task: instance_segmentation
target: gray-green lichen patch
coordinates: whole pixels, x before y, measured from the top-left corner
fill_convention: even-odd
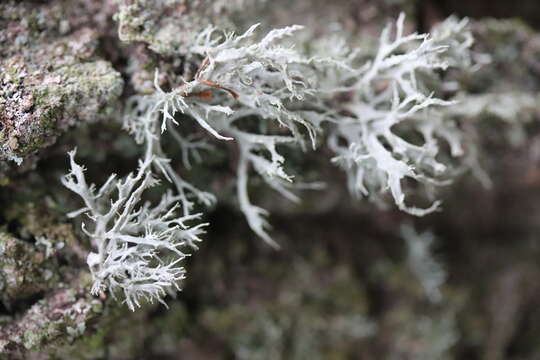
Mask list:
[[[0,36],[0,133],[0,160],[13,160],[20,164],[25,157],[39,149],[55,143],[56,137],[77,123],[95,121],[109,118],[114,114],[116,102],[122,92],[123,82],[121,76],[110,63],[97,56],[100,33],[89,24],[77,28],[74,20],[70,22],[69,11],[60,9],[61,14],[67,15],[65,19],[48,18],[51,8],[58,7],[62,2],[40,6],[7,2],[0,5],[0,28],[5,29]]]
[[[3,307],[10,311],[15,307],[19,308],[22,303],[35,296],[61,287],[73,277],[69,264],[78,262],[84,255],[73,231],[71,224],[59,222],[45,210],[30,203],[25,205],[17,204],[8,209],[2,214],[8,221],[15,221],[18,225],[17,234],[8,233],[5,226],[0,231],[0,301]]]
[[[58,265],[53,256],[55,248],[48,251],[43,248],[41,249],[29,243],[13,237],[6,233],[0,232],[0,300],[5,307],[9,309],[19,301],[50,289],[58,282],[60,277]]]
[[[37,302],[19,318],[0,328],[0,353],[8,353],[15,354],[19,351],[40,349],[44,346],[67,344],[82,336],[89,323],[99,316],[102,310],[103,301],[90,295],[87,288],[83,286],[86,282],[81,278],[89,275],[81,272],[80,279],[76,279],[73,287],[66,287],[50,294]]]

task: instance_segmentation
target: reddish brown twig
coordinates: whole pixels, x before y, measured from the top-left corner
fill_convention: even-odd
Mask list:
[[[223,90],[230,94],[234,99],[238,99],[239,95],[233,90],[226,87],[222,86],[215,82],[208,80],[203,79],[200,77],[201,73],[205,70],[210,63],[208,57],[206,57],[201,64],[194,76],[195,80],[200,83],[210,87]],[[212,97],[212,94],[205,91],[189,95],[191,96],[195,96],[207,99]]]
[[[234,99],[238,99],[239,97],[239,95],[237,93],[230,89],[222,86],[212,81],[207,80],[203,79],[196,79],[198,82],[211,87],[223,90],[229,93]]]

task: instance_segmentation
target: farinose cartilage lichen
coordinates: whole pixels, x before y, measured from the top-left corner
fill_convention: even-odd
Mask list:
[[[194,121],[210,136],[222,141],[233,141],[238,148],[236,163],[236,187],[238,204],[252,230],[270,245],[278,246],[268,233],[267,211],[251,202],[248,189],[251,172],[256,173],[273,189],[290,200],[296,201],[294,176],[284,170],[285,157],[281,149],[285,146],[302,151],[314,151],[326,139],[328,147],[335,153],[333,161],[346,171],[351,193],[380,201],[389,191],[399,209],[420,216],[438,209],[439,202],[435,201],[425,209],[405,204],[404,180],[409,178],[427,186],[447,184],[458,170],[444,160],[450,157],[458,159],[463,156],[462,137],[452,118],[445,111],[455,103],[447,95],[442,72],[449,66],[469,66],[471,39],[464,23],[449,19],[434,35],[404,34],[404,15],[398,19],[394,32],[390,25],[383,31],[374,57],[368,60],[361,52],[343,48],[334,59],[323,54],[304,52],[289,42],[302,27],[294,26],[273,30],[260,39],[256,37],[257,24],[240,35],[208,27],[186,44],[187,55],[199,67],[193,76],[169,91],[162,90],[159,74],[156,70],[153,95],[133,95],[127,102],[123,125],[145,149],[137,171],[122,179],[113,176],[97,191],[86,183],[82,167],[74,162],[75,151],[70,153],[72,170],[63,183],[83,198],[85,207],[71,215],[86,213],[89,217],[85,231],[92,240],[94,249],[87,258],[94,280],[94,294],[107,289],[114,295],[121,293],[132,310],[141,298],[161,301],[168,289],[178,288],[185,271],[178,263],[186,256],[184,248],[198,242],[204,223],[191,227],[185,223],[200,217],[193,213],[196,202],[209,206],[215,202],[215,197],[182,178],[161,145],[162,133],[169,132],[181,148],[184,168],[190,170],[192,157],[204,161],[204,151],[220,151],[218,146],[211,146],[202,139],[181,130],[179,122]],[[143,202],[143,192],[159,181],[173,186],[156,206]],[[442,140],[449,144],[451,154],[442,154]],[[420,143],[409,142],[411,134],[422,136]],[[244,119],[255,119],[256,126],[243,126]]]

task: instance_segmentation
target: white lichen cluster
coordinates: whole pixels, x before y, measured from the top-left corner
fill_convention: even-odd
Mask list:
[[[350,99],[341,105],[341,111],[330,132],[328,145],[336,154],[333,160],[347,172],[349,188],[352,194],[367,196],[379,203],[384,199],[380,197],[389,191],[400,209],[414,215],[421,216],[434,211],[440,206],[439,200],[434,202],[426,208],[405,205],[406,191],[403,185],[407,180],[422,184],[428,188],[449,184],[456,173],[462,168],[471,165],[463,162],[463,135],[448,112],[456,102],[452,100],[454,83],[444,81],[441,72],[449,67],[468,69],[472,63],[470,48],[472,44],[470,32],[464,30],[465,22],[457,22],[453,17],[435,28],[432,36],[425,34],[404,34],[404,15],[397,20],[394,37],[390,27],[385,28],[381,36],[378,48],[373,59],[366,62],[342,81],[348,85],[342,90],[348,90]],[[449,147],[449,154],[442,149]]]
[[[167,192],[158,204],[153,206],[148,202],[142,203],[143,192],[158,183],[151,169],[152,165],[159,161],[148,150],[146,159],[140,161],[138,171],[120,180],[113,174],[97,191],[94,185],[87,185],[83,168],[75,162],[75,151],[70,152],[71,172],[62,179],[65,186],[79,195],[83,199],[85,207],[69,214],[70,218],[85,213],[90,220],[83,223],[83,231],[91,238],[95,251],[88,254],[87,261],[94,280],[92,292],[95,296],[108,289],[114,298],[120,293],[131,310],[140,305],[140,299],[161,301],[169,289],[174,288],[179,289],[179,283],[184,277],[185,269],[179,264],[187,255],[184,248],[194,247],[206,224],[201,224],[191,227],[186,224],[200,215],[178,216],[177,212],[179,197]]]
[[[210,26],[187,44],[187,54],[180,54],[199,66],[195,75],[170,91],[163,91],[156,71],[154,94],[130,97],[123,125],[146,150],[137,171],[122,179],[113,176],[97,191],[86,183],[82,169],[74,160],[75,152],[70,153],[72,170],[63,183],[83,198],[85,207],[71,215],[86,213],[90,217],[86,231],[96,249],[87,257],[94,279],[94,293],[109,289],[112,294],[123,293],[130,308],[138,305],[141,298],[161,301],[167,290],[176,287],[185,274],[179,263],[186,255],[183,248],[199,241],[203,224],[190,227],[185,223],[198,217],[194,212],[196,202],[209,206],[216,198],[182,178],[161,146],[161,134],[168,131],[178,143],[186,171],[192,167],[191,159],[201,160],[202,152],[211,148],[204,139],[183,131],[182,122],[194,121],[211,136],[221,141],[233,141],[238,148],[236,163],[238,204],[252,230],[270,245],[277,245],[268,233],[267,211],[251,203],[248,191],[251,173],[255,173],[269,186],[290,200],[297,201],[292,174],[285,172],[283,148],[314,149],[326,138],[329,147],[335,154],[333,160],[346,171],[351,192],[381,201],[388,191],[400,209],[416,215],[424,215],[439,207],[438,201],[424,209],[406,205],[404,179],[411,179],[429,186],[448,183],[454,173],[448,157],[459,158],[463,153],[461,136],[453,120],[446,116],[444,109],[454,103],[447,98],[441,73],[449,65],[467,64],[470,36],[464,36],[464,22],[450,21],[434,35],[404,34],[404,18],[402,14],[394,28],[389,25],[382,33],[377,51],[370,60],[364,52],[350,49],[337,43],[331,52],[303,51],[289,42],[302,27],[292,26],[271,31],[262,38],[256,36],[257,24],[240,35],[224,32]],[[173,187],[156,206],[143,202],[143,193],[158,182],[160,176]],[[450,155],[441,150],[443,141],[449,144]]]
[[[438,44],[436,40],[426,35],[413,34],[405,36],[403,32],[404,18],[402,15],[397,23],[395,38],[391,40],[390,27],[386,28],[381,36],[379,48],[374,59],[353,73],[348,80],[352,99],[343,107],[347,114],[340,116],[329,138],[329,147],[338,154],[333,160],[341,165],[347,171],[349,187],[353,194],[370,195],[374,196],[389,189],[398,207],[415,215],[423,215],[432,211],[438,207],[438,201],[425,210],[406,206],[402,182],[405,177],[421,182],[438,184],[447,167],[436,159],[439,151],[438,137],[444,137],[447,133],[441,133],[441,125],[429,118],[429,110],[434,107],[451,105],[451,102],[434,97],[429,89],[418,79],[420,71],[430,72],[445,68],[448,64],[440,59],[440,54],[446,51],[447,47]],[[399,125],[408,126],[422,135],[422,144],[414,144],[396,133],[394,128]],[[402,53],[404,46],[408,47],[407,51]]]

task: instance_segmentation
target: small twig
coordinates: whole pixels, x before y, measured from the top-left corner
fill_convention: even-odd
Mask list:
[[[196,79],[198,82],[211,87],[223,90],[229,93],[234,99],[238,99],[239,97],[239,95],[237,93],[230,89],[222,86],[212,81],[207,80],[203,79]]]
[[[209,59],[210,58],[206,57],[201,64],[194,76],[194,80],[200,83],[208,86],[214,88],[223,90],[230,94],[234,99],[238,99],[239,95],[233,90],[220,85],[215,82],[201,78],[201,73],[207,68],[210,63]],[[211,93],[204,91],[202,92],[189,95],[191,96],[195,96],[207,99],[212,97]]]

